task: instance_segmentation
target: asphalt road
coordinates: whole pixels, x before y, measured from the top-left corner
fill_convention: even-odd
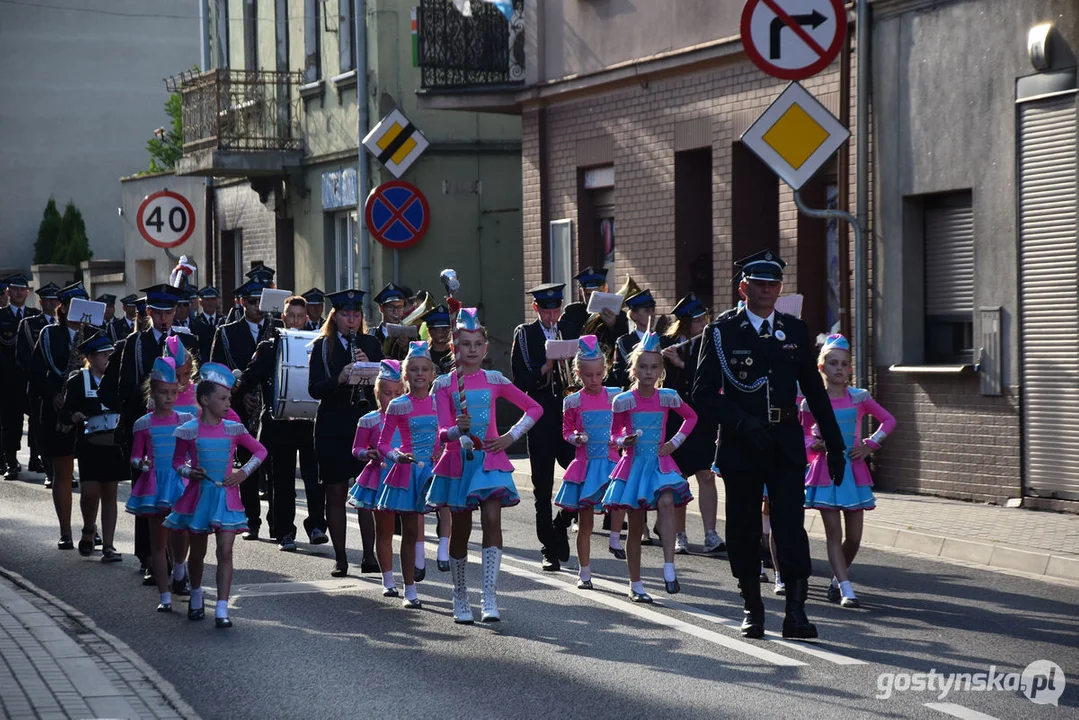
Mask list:
[[[864,607],[851,611],[826,603],[824,547],[814,542],[815,571],[808,610],[823,636],[819,642],[745,641],[739,636],[740,602],[724,558],[694,555],[677,560],[683,593],[667,597],[662,589],[660,548],[644,548],[645,584],[657,603],[647,608],[628,602],[624,565],[606,553],[606,537],[593,537],[595,592],[576,590],[574,566],[554,575],[540,572],[530,514],[531,497],[504,513],[505,555],[500,586],[501,624],[458,626],[452,623],[449,576],[434,568],[434,542],[428,544],[428,577],[421,585],[422,611],[403,610],[398,599],[383,599],[378,575],[359,575],[359,533],[353,524],[348,538],[356,576],[332,580],[330,545],[282,554],[271,541],[236,543],[231,631],[215,630],[211,621],[189,623],[182,598],[173,616],[155,614],[156,590],[142,587],[132,549],[132,517],[121,514],[116,542],[125,562],[113,565],[55,549],[56,527],[50,496],[37,477],[24,473],[25,480],[0,483],[0,566],[11,569],[85,613],[137,651],[204,718],[470,717],[709,718],[959,717],[1024,718],[1079,718],[1079,588],[910,556],[864,549],[855,566],[855,582]],[[1020,690],[940,690],[940,677],[928,678],[937,691],[907,689],[912,674],[987,673],[1022,673],[1030,662],[1045,659],[1058,664],[1070,680],[1056,706],[1031,702]],[[480,575],[478,522],[469,579],[478,618]],[[765,594],[770,632],[780,630],[782,599],[770,599],[770,584]],[[691,523],[691,547],[702,532]]]

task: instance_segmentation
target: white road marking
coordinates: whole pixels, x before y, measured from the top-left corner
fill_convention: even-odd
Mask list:
[[[262,583],[234,585],[232,589],[230,600],[244,598],[291,594],[314,593],[326,593],[356,591],[363,591],[382,588],[381,584],[368,581],[360,577],[347,576],[328,580]]]
[[[947,715],[965,720],[998,720],[994,716],[988,715],[965,707],[954,703],[925,703],[925,707],[932,709]]]

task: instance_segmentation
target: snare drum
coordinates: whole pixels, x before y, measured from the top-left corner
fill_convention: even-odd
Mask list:
[[[313,342],[320,333],[316,331],[280,330],[278,338],[276,360],[276,370],[273,378],[271,411],[275,419],[301,419],[314,420],[318,406],[318,401],[311,398],[308,388],[310,356]]]
[[[85,418],[83,434],[88,442],[95,445],[115,445],[115,432],[119,422],[120,414],[109,412]]]

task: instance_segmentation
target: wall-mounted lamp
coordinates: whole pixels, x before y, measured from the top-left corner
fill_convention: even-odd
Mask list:
[[[1051,47],[1051,38],[1053,27],[1053,23],[1042,23],[1031,28],[1028,33],[1027,46],[1028,54],[1034,68],[1039,71],[1049,70],[1052,64]]]

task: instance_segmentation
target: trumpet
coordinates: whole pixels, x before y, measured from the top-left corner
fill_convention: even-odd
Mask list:
[[[401,339],[403,337],[419,337],[419,328],[422,323],[422,317],[438,305],[427,291],[423,291],[424,301],[406,317],[402,319],[399,326],[387,325],[387,331],[391,328],[408,329],[405,334],[391,336],[388,332],[382,348],[384,357],[393,357],[392,352]]]

